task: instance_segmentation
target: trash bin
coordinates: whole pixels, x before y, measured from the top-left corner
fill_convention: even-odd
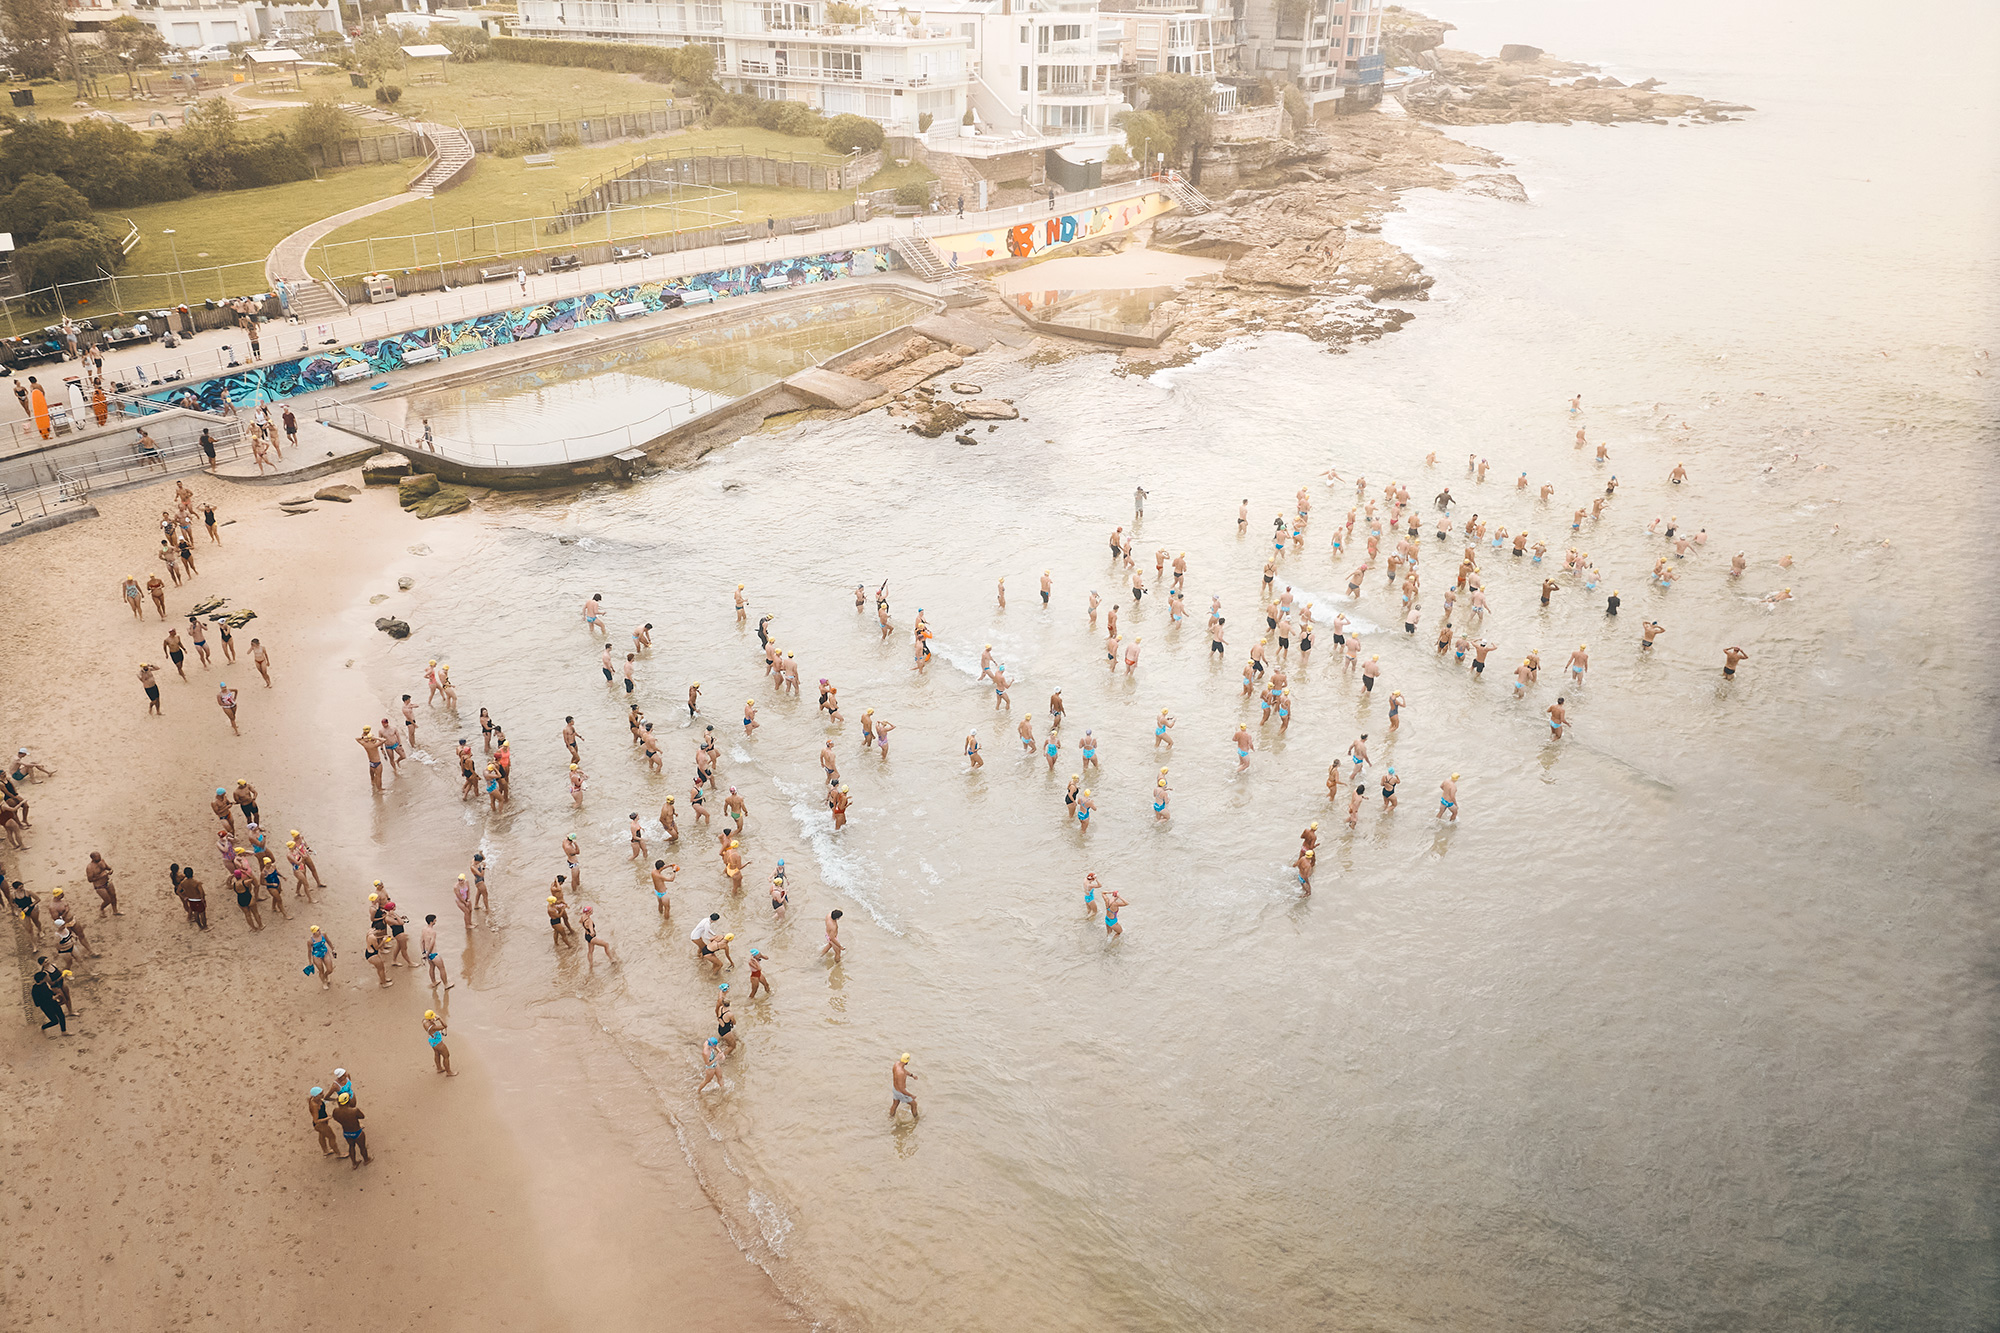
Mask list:
[[[350,78],[351,86],[364,89],[368,88],[368,81],[365,75],[360,73],[350,72]]]
[[[34,106],[35,102],[34,90],[30,88],[9,90],[13,106],[17,107]]]

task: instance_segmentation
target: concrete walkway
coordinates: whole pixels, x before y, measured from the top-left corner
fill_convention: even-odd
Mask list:
[[[287,282],[297,283],[315,280],[307,270],[305,260],[311,248],[326,236],[350,222],[423,198],[418,192],[405,191],[345,211],[317,221],[283,238],[271,251],[266,262],[266,278],[273,283],[282,276]]]
[[[791,235],[655,256],[645,260],[589,265],[568,273],[530,275],[525,296],[514,281],[405,296],[383,305],[359,305],[340,317],[266,323],[260,331],[264,355],[258,364],[243,360],[249,349],[242,330],[232,327],[203,330],[170,352],[154,343],[107,354],[106,367],[114,380],[155,380],[179,370],[191,381],[229,373],[232,356],[242,369],[320,351],[330,343],[343,345],[531,303],[540,303],[619,286],[807,255],[886,245],[910,237],[916,223],[933,233],[985,230],[1048,216],[1046,202],[964,215],[940,214],[918,219],[883,219],[828,228],[814,233]],[[1157,187],[1143,181],[1058,198],[1065,212],[1156,191]],[[405,193],[324,219],[286,239],[303,238],[322,226],[330,231],[355,217],[419,197]],[[67,370],[48,369],[58,383]]]

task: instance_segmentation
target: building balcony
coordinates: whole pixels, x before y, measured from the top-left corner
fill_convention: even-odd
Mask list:
[[[1045,103],[1067,105],[1078,105],[1095,104],[1119,99],[1120,95],[1114,90],[1100,86],[1074,84],[1070,85],[1055,85],[1037,94],[1037,100]]]
[[[720,71],[746,77],[782,79],[797,82],[828,83],[852,86],[913,90],[953,89],[965,87],[969,78],[963,73],[917,76],[879,75],[844,69],[830,69],[794,63],[781,63],[768,60],[738,59],[734,69]]]

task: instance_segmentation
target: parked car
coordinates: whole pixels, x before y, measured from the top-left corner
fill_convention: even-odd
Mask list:
[[[229,61],[233,58],[228,45],[212,44],[194,48],[188,52],[189,59],[197,63]]]

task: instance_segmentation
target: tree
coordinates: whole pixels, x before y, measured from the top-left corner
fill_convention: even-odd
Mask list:
[[[827,126],[823,140],[833,152],[845,153],[855,150],[871,151],[882,147],[885,141],[885,132],[878,123],[863,116],[852,114],[843,114],[833,118]]]
[[[332,98],[323,96],[310,102],[296,114],[290,133],[292,140],[302,150],[319,149],[323,166],[335,166],[339,164],[340,143],[355,136],[355,128],[351,119]]]
[[[1144,77],[1138,85],[1147,98],[1146,113],[1155,116],[1165,127],[1169,141],[1167,151],[1170,164],[1177,165],[1185,158],[1198,162],[1199,154],[1213,143],[1213,81],[1210,77],[1186,74],[1165,74]],[[1155,143],[1154,152],[1160,151],[1160,145]]]
[[[1172,135],[1165,121],[1152,111],[1134,111],[1120,114],[1116,119],[1116,125],[1124,131],[1127,146],[1132,158],[1139,160],[1148,173],[1154,170],[1153,155],[1171,151]]]
[[[55,175],[39,175],[26,176],[10,193],[0,200],[0,230],[12,232],[18,245],[35,242],[51,226],[68,221],[91,222],[92,212],[88,198]]]
[[[1296,85],[1287,84],[1283,93],[1283,103],[1286,114],[1291,119],[1294,133],[1302,133],[1309,128],[1310,111],[1304,95]]]
[[[234,176],[227,159],[239,142],[236,107],[226,98],[214,97],[201,100],[185,117],[185,128],[174,140],[185,161],[189,175],[198,187],[224,191],[234,185]]]
[[[0,0],[0,32],[4,32],[8,63],[21,75],[28,78],[52,77],[65,57],[68,41],[68,24],[64,0]]]
[[[473,63],[486,58],[491,38],[483,28],[464,24],[434,24],[430,30],[433,40],[450,50],[452,59],[462,63]]]
[[[712,85],[715,81],[715,54],[713,48],[705,45],[689,42],[676,49],[673,54],[676,77],[684,83],[698,87]]]
[[[831,0],[826,7],[826,23],[840,25],[859,25],[873,22],[873,10],[864,5],[848,3],[843,0]]]
[[[356,64],[370,79],[379,80],[389,71],[402,68],[405,62],[398,36],[391,27],[377,26],[355,39],[353,46]]]
[[[125,64],[126,69],[159,65],[169,48],[168,41],[156,30],[128,14],[112,20],[101,29],[105,49],[115,57],[131,57]]]

